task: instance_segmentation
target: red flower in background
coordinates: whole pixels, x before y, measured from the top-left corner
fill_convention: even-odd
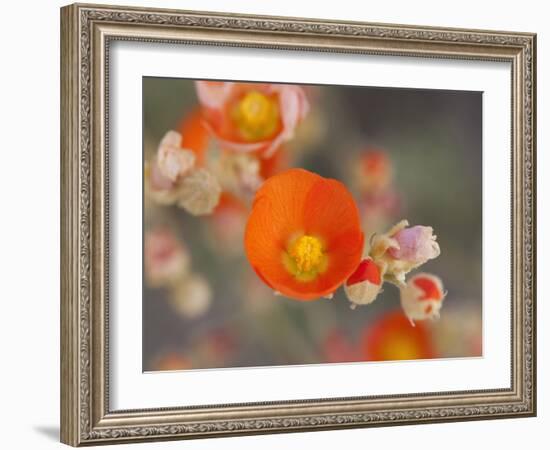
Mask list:
[[[160,286],[173,283],[186,274],[189,268],[190,262],[189,254],[181,242],[176,237],[172,230],[166,227],[158,227],[146,232],[144,240],[144,263],[145,275],[150,286]]]
[[[393,180],[393,165],[386,151],[375,148],[368,148],[360,155],[359,165],[358,167],[360,176],[359,178],[361,190],[368,192],[384,190],[388,188]]]
[[[394,185],[394,167],[388,151],[373,147],[368,147],[362,151],[354,162],[355,184],[359,190],[360,196],[359,204],[361,211],[363,223],[368,234],[375,232],[385,227],[390,220],[401,210],[401,198]]]
[[[323,344],[323,352],[327,362],[331,363],[348,362],[356,362],[362,360],[361,353],[355,344],[351,342],[344,332],[339,329],[332,329],[325,338]]]
[[[224,327],[220,327],[212,330],[202,338],[199,344],[199,352],[204,357],[213,362],[216,366],[221,367],[234,356],[239,347],[239,343],[237,337],[232,329]]]
[[[309,105],[303,89],[299,86],[279,84],[197,81],[196,85],[198,98],[201,104],[206,127],[217,137],[223,147],[237,152],[261,152],[263,156],[270,157],[284,143],[292,138],[296,127],[306,115],[309,109]]]
[[[419,359],[429,359],[437,357],[432,340],[430,329],[421,322],[413,326],[401,311],[394,311],[385,314],[366,328],[362,338],[362,344],[363,354],[365,359],[371,361],[409,360]]]
[[[180,123],[178,130],[182,137],[181,143],[181,147],[191,150],[195,153],[196,159],[196,165],[200,166],[204,165],[205,159],[205,154],[208,146],[209,136],[210,138],[208,131],[203,122],[202,116],[200,108],[196,108],[186,115]]]
[[[192,367],[191,361],[180,354],[175,352],[171,352],[163,355],[156,359],[153,364],[153,370],[158,371],[170,371],[191,369]]]

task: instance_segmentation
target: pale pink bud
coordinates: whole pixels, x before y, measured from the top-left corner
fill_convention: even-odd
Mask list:
[[[206,107],[214,109],[223,107],[224,104],[230,95],[235,83],[231,82],[203,81],[196,81],[195,84],[198,98],[200,103]]]
[[[387,233],[379,234],[375,234],[371,239],[371,243],[369,254],[382,268],[384,266],[385,280],[401,286],[405,286],[405,277],[407,273],[423,264],[428,260],[437,257],[440,253],[440,249],[431,227],[417,226],[409,228],[408,220],[402,220],[393,226]]]
[[[157,154],[157,163],[160,173],[171,182],[175,182],[178,178],[186,175],[193,167],[195,163],[195,155],[192,151],[181,148],[181,143],[182,137],[177,131],[168,131],[163,138],[159,146]]]
[[[144,193],[147,198],[160,205],[173,205],[177,200],[179,193],[178,194],[177,184],[164,177],[160,172],[158,168],[156,158],[153,161],[145,163],[144,172]]]
[[[436,241],[436,237],[433,233],[433,228],[425,226],[416,226],[409,228],[405,228],[399,231],[391,237],[397,242],[398,246],[388,248],[389,255],[395,259],[401,260],[417,264],[422,264],[429,260],[437,257],[440,253],[439,245]]]
[[[155,161],[150,165],[149,176],[149,180],[150,186],[153,191],[169,191],[173,189],[175,184],[172,180],[164,176],[159,167],[157,161]]]
[[[144,240],[144,264],[145,274],[150,285],[153,286],[161,286],[173,283],[186,274],[189,267],[190,259],[188,254],[181,242],[180,243],[169,228],[159,228],[146,232]]]
[[[446,294],[443,287],[442,281],[435,275],[424,273],[419,273],[410,278],[405,285],[401,289],[401,304],[406,315],[410,321],[438,318],[441,307]]]
[[[196,274],[190,274],[180,280],[172,292],[171,299],[173,305],[179,314],[189,319],[195,319],[205,314],[208,310],[211,304],[212,296],[212,291],[207,281],[203,276]]]

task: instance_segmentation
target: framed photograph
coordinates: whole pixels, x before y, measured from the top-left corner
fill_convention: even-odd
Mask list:
[[[536,35],[529,33],[454,29],[75,4],[61,9],[61,226],[61,441],[74,446],[126,442],[531,416],[536,415],[535,286],[536,271],[535,146]]]

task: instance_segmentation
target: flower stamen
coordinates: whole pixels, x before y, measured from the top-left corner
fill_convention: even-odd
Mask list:
[[[279,124],[280,114],[277,100],[258,91],[250,91],[234,106],[232,113],[232,118],[238,129],[241,135],[245,140],[252,141],[264,139],[268,138],[276,132]]]
[[[320,240],[314,236],[303,235],[294,242],[290,250],[290,254],[295,262],[299,272],[310,272],[310,271],[318,268],[324,256],[323,248]]]
[[[283,262],[286,269],[298,280],[304,282],[308,282],[316,279],[319,274],[326,271],[328,264],[328,257],[325,251],[323,241],[315,236],[307,235],[302,235],[291,240],[286,250],[283,254]]]

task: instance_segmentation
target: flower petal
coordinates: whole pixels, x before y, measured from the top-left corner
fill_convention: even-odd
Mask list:
[[[255,199],[253,207],[256,208],[256,203],[264,199],[268,200],[270,211],[264,214],[270,217],[271,224],[269,227],[274,233],[278,243],[282,248],[286,248],[287,241],[292,234],[298,231],[305,232],[303,219],[304,215],[304,206],[309,193],[314,185],[323,178],[318,175],[302,169],[290,169],[267,180],[256,193]]]
[[[221,108],[230,95],[235,83],[229,82],[201,81],[196,81],[195,84],[198,98],[201,103],[208,108],[214,109]]]
[[[157,165],[159,170],[163,176],[172,182],[176,182],[178,178],[182,177],[191,170],[195,163],[195,154],[191,151],[181,148],[180,145],[182,139],[179,133],[171,130],[166,133],[159,146],[157,153]]]
[[[191,150],[195,153],[198,166],[204,164],[205,153],[208,147],[209,137],[209,132],[205,125],[203,117],[200,110],[196,109],[184,117],[179,126],[178,130],[181,135],[180,147]]]
[[[436,357],[436,355],[429,330],[422,322],[413,327],[409,321],[401,311],[392,311],[384,315],[367,328],[365,329],[362,340],[363,351],[366,360],[377,361],[400,360],[427,359]]]
[[[310,190],[305,202],[303,216],[304,231],[308,234],[320,236],[325,239],[326,248],[329,253],[336,249],[345,254],[359,254],[354,261],[353,272],[359,263],[362,250],[363,236],[359,226],[360,221],[358,208],[353,198],[345,186],[337,180],[321,178]]]
[[[423,263],[430,259],[436,258],[440,253],[440,249],[433,232],[433,228],[425,226],[415,226],[410,228],[406,228],[397,232],[393,237],[399,243],[399,248],[390,248],[388,251],[393,258],[417,263]]]

